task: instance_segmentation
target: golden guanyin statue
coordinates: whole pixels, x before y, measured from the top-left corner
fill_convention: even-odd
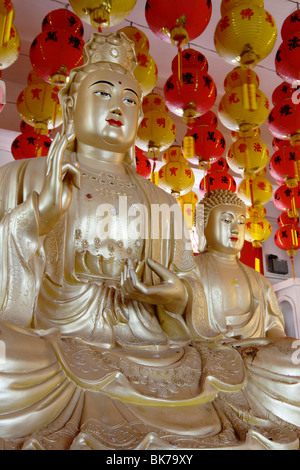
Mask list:
[[[95,33],[85,47],[85,64],[71,72],[69,84],[60,92],[64,121],[62,132],[54,139],[47,158],[17,161],[0,168],[0,235],[1,239],[0,328],[1,354],[0,369],[0,449],[95,449],[132,450],[225,448],[244,449],[268,448],[293,449],[299,447],[300,409],[299,366],[292,356],[295,351],[292,338],[268,338],[265,333],[277,330],[283,331],[281,314],[271,305],[276,301],[260,295],[249,276],[236,264],[229,275],[237,279],[246,298],[237,293],[234,301],[224,296],[224,311],[209,300],[210,272],[208,277],[196,265],[180,207],[171,196],[136,173],[133,164],[135,139],[141,112],[141,90],[132,73],[135,60],[133,45],[122,33],[105,34]],[[255,319],[261,297],[265,299],[267,320]],[[241,208],[237,203],[224,204],[233,218],[240,215]],[[222,272],[216,279],[220,299],[224,291]],[[221,224],[219,241],[223,247],[227,232]],[[218,251],[219,243],[210,247]]]

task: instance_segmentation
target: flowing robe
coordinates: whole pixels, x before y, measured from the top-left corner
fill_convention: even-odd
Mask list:
[[[265,337],[268,331],[275,327],[284,332],[284,321],[282,312],[280,310],[277,299],[271,284],[265,277],[251,268],[238,261],[238,267],[244,275],[250,292],[250,301],[249,308],[242,313],[234,316],[227,315],[224,300],[226,294],[224,291],[224,286],[218,270],[216,259],[213,255],[208,252],[196,256],[196,262],[199,268],[200,276],[205,294],[207,308],[203,312],[203,317],[197,314],[193,323],[193,327],[197,336],[205,338],[229,338],[236,337],[241,339]]]

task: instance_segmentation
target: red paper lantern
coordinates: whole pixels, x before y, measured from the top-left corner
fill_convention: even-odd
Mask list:
[[[36,132],[33,130],[31,131],[27,131],[22,133],[18,136],[14,140],[11,146],[11,151],[14,158],[16,160],[28,158],[33,158],[43,156],[47,156],[52,140],[46,135],[41,134]]]
[[[30,47],[30,61],[37,75],[41,77],[46,82],[58,85],[64,85],[69,75],[70,70],[83,64],[83,50],[84,42],[82,38],[83,27],[81,22],[76,15],[71,15],[78,24],[76,32],[70,31],[69,22],[65,15],[59,24],[63,23],[64,18],[66,26],[56,28],[54,22],[51,29],[49,26],[35,38]],[[64,15],[64,10],[59,10],[62,14]]]
[[[290,35],[297,34],[300,30],[300,10],[298,9],[289,15],[284,21],[281,28],[281,36],[283,40],[284,40],[288,39]]]
[[[190,162],[194,164],[198,164],[203,161],[212,163],[217,161],[223,155],[225,150],[226,144],[223,134],[217,129],[215,127],[203,125],[196,125],[189,128],[188,133],[187,131],[186,136],[191,136],[194,140],[194,144],[195,156],[189,159]]]
[[[275,66],[277,75],[281,77],[284,81],[292,85],[296,81],[300,79],[300,28],[297,33],[290,34],[281,44],[276,54],[275,59]]]
[[[187,123],[187,128],[192,128],[198,125],[205,125],[210,126],[216,128],[218,124],[218,119],[215,113],[210,110],[206,113],[202,115],[197,117],[192,121]]]
[[[199,189],[201,195],[204,196],[207,192],[212,191],[216,189],[225,189],[234,192],[236,191],[236,183],[234,179],[230,174],[216,171],[214,172],[210,172],[202,178],[200,182]]]
[[[272,147],[274,151],[276,151],[288,145],[288,142],[286,140],[282,140],[275,137],[274,137],[272,141]]]
[[[287,211],[290,216],[295,216],[300,209],[300,184],[294,188],[288,188],[286,183],[278,188],[275,192],[273,196],[273,202],[276,208],[282,212]]]
[[[213,162],[208,170],[209,174],[211,172],[218,172],[227,173],[229,170],[229,166],[227,162],[226,158],[221,157],[215,162]]]
[[[298,185],[300,177],[299,173],[300,167],[300,146],[285,146],[276,151],[272,156],[269,162],[269,168],[271,176],[277,181],[282,184],[286,183],[288,187],[293,187]]]
[[[83,37],[84,31],[83,25],[79,17],[71,11],[66,8],[54,10],[48,13],[44,18],[42,24],[42,31],[45,32],[50,31],[54,29],[64,29],[67,34],[75,34],[76,36]]]
[[[292,99],[293,96],[296,96],[297,92],[297,88],[293,86],[286,82],[284,82],[277,86],[273,92],[272,97],[272,101],[274,105],[276,105],[283,102],[284,100],[288,99]]]
[[[296,227],[292,225],[286,225],[279,228],[276,232],[274,236],[274,240],[277,247],[283,250],[287,251],[288,255],[294,255],[300,247],[300,231],[299,227]]]
[[[183,43],[188,43],[200,35],[204,31],[208,24],[211,16],[212,10],[211,0],[163,0],[147,0],[145,8],[145,18],[152,32],[162,40],[173,44],[179,46]]]
[[[267,123],[270,131],[276,138],[283,140],[290,140],[291,144],[295,144],[296,142],[300,140],[300,106],[294,103],[292,99],[287,99],[275,105],[269,114]]]
[[[207,74],[204,61],[197,65],[190,64],[187,60],[182,63],[182,72],[178,73],[178,55],[172,60],[172,74],[165,83],[164,90],[164,95],[166,104],[170,111],[186,120],[199,116],[208,112],[215,102],[217,93],[216,86],[211,76]],[[179,59],[185,55],[186,51],[179,52]],[[197,51],[193,51],[197,54]]]
[[[149,179],[151,174],[151,163],[149,159],[147,157],[142,150],[137,147],[135,148],[136,152],[136,169],[137,173],[144,177],[144,178]]]
[[[287,225],[291,225],[295,226],[298,225],[299,221],[299,216],[294,217],[290,217],[287,212],[283,212],[278,218],[277,220],[277,224],[281,227]]]

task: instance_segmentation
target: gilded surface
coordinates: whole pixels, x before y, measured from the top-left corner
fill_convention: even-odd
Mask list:
[[[1,241],[0,286],[0,341],[5,353],[0,362],[0,447],[4,449],[189,449],[216,448],[253,449],[293,449],[299,447],[299,366],[293,363],[293,338],[285,338],[281,314],[271,289],[264,279],[241,265],[235,258],[244,241],[241,236],[238,246],[228,241],[228,229],[243,219],[243,211],[236,202],[219,201],[213,214],[222,214],[221,220],[208,216],[214,227],[206,231],[209,253],[200,255],[196,266],[181,210],[171,196],[137,174],[132,166],[135,136],[141,114],[141,92],[131,73],[132,45],[123,35],[95,33],[85,52],[86,65],[71,74],[70,82],[61,93],[64,122],[62,134],[55,137],[47,158],[14,162],[0,169],[0,237]],[[238,228],[229,238],[239,238]],[[223,276],[230,271],[230,279]]]

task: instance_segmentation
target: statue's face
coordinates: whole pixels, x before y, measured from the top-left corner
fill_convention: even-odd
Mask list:
[[[99,68],[100,69],[89,73],[80,84],[73,112],[74,131],[78,142],[98,148],[116,152],[124,153],[134,144],[138,125],[139,111],[141,103],[140,92],[138,85],[131,75]]]
[[[229,205],[225,204],[214,207],[210,212],[206,228],[205,229],[205,234],[207,242],[207,246],[216,251],[221,253],[235,255],[239,253],[243,247],[245,236],[245,212],[243,208],[237,205]]]

